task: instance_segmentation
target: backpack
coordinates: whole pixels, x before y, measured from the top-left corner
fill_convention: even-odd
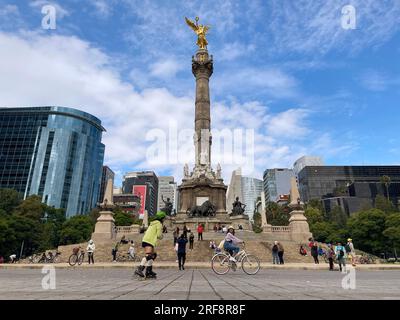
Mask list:
[[[349,245],[347,243],[345,247],[346,253],[350,253],[351,251],[351,249]]]
[[[224,247],[225,240],[222,240],[218,246],[218,248],[222,250]]]
[[[342,257],[344,256],[344,251],[343,250],[339,250],[339,256]]]

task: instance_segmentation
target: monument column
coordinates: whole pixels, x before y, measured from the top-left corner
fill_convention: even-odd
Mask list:
[[[209,55],[207,49],[199,49],[196,54],[192,59],[192,71],[196,79],[195,119],[195,135],[194,139],[195,147],[195,167],[204,166],[209,167],[211,163],[211,134],[210,130],[211,126],[210,107],[209,80],[213,72],[213,59]]]

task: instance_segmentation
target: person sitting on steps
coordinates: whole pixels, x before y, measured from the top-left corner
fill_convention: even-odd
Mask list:
[[[157,254],[155,251],[155,247],[157,244],[158,240],[161,240],[163,236],[162,232],[163,226],[163,222],[166,217],[166,213],[162,211],[156,212],[155,219],[150,224],[143,237],[142,242],[142,247],[144,248],[145,254],[140,264],[135,272],[135,274],[143,278],[156,278],[156,273],[152,271],[153,262],[156,258]],[[146,272],[144,275],[143,271],[146,268]],[[147,269],[146,265],[147,263]]]
[[[244,241],[238,238],[233,234],[235,234],[235,230],[233,226],[229,226],[227,232],[226,237],[225,235],[224,249],[230,253],[230,260],[236,262],[235,256],[240,250],[238,246],[236,245],[239,243],[244,243]]]

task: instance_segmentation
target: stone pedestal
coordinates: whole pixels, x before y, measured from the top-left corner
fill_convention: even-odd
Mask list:
[[[292,240],[297,242],[306,243],[311,236],[312,238],[312,235],[309,229],[309,225],[307,221],[307,219],[304,215],[304,211],[302,210],[293,210],[290,214],[292,215],[291,216],[289,220],[289,225],[291,229],[291,238]]]
[[[236,215],[234,216],[230,216],[230,225],[231,225],[237,230],[239,229],[239,225],[242,225],[244,231],[245,230],[252,230],[251,224],[247,215]]]
[[[94,233],[92,235],[92,239],[95,241],[107,240],[111,239],[115,239],[116,235],[115,230],[115,221],[113,217],[113,212],[109,211],[101,211],[100,214],[99,218],[97,220]]]

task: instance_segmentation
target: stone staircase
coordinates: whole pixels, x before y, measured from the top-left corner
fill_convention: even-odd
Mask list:
[[[258,234],[248,231],[241,230],[236,233],[237,237],[245,241],[245,248],[247,252],[258,256],[261,262],[272,262],[272,254],[271,249],[273,244],[272,240],[266,238],[264,234]],[[189,243],[187,246],[187,261],[196,262],[209,262],[214,253],[209,247],[209,241],[214,240],[218,246],[225,234],[214,232],[207,232],[203,234],[203,241],[197,241],[197,233],[195,233],[194,249],[189,251]],[[159,243],[156,249],[158,255],[157,259],[160,261],[167,261],[171,262],[176,260],[176,253],[174,249],[172,232],[167,232]],[[288,241],[281,241],[285,251],[284,258],[285,262],[306,263],[311,263],[312,259],[310,256],[304,257],[298,254],[299,244]],[[112,258],[111,251],[115,243],[119,239],[115,240],[109,240],[96,242],[95,261],[100,262],[111,262]],[[68,262],[68,258],[72,253],[73,248],[79,246],[86,249],[87,243],[73,245],[61,246],[57,249],[61,252],[61,257],[60,262]],[[144,234],[133,234],[125,238],[134,241],[137,255],[143,256],[143,250],[141,246],[141,240]],[[119,249],[119,253],[126,254],[129,248],[130,244],[120,244]]]

